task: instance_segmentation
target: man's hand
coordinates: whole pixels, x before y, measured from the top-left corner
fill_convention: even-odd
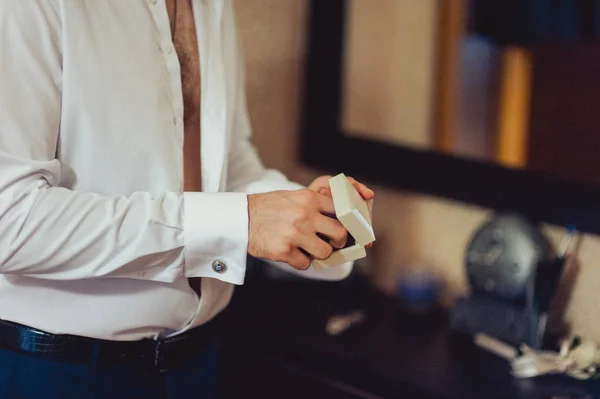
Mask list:
[[[321,194],[326,195],[330,197],[332,196],[329,184],[329,180],[332,176],[320,176],[313,181],[308,187],[308,188]],[[356,190],[357,190],[364,200],[369,202],[369,209],[371,206],[372,201],[374,198],[374,191],[368,188],[368,187],[351,177],[347,177]],[[372,247],[372,242],[365,247],[368,248]],[[372,220],[372,213],[371,218]]]
[[[304,189],[293,191],[278,191],[261,194],[248,195],[249,221],[249,238],[248,253],[254,257],[287,263],[299,270],[306,270],[311,264],[312,258],[321,259],[327,259],[332,253],[334,248],[341,248],[345,245],[347,237],[347,231],[339,221],[333,217],[335,212],[332,198],[309,189]]]

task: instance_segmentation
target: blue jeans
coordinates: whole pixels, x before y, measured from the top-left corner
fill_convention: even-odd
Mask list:
[[[211,345],[185,365],[165,373],[140,368],[116,366],[103,366],[95,367],[58,362],[24,354],[0,350],[0,399],[86,399],[90,398],[107,399],[197,399],[213,398],[216,392],[218,351],[216,340]]]

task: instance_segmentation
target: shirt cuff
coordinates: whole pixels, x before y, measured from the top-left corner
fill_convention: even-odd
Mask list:
[[[244,283],[246,268],[248,241],[248,208],[247,195],[243,193],[216,193],[184,192],[184,251],[185,263],[184,274],[186,278],[197,277],[208,277],[239,285]]]

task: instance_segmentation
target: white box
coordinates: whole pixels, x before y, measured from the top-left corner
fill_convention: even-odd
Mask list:
[[[315,269],[322,269],[327,268],[366,257],[366,253],[365,246],[375,240],[375,236],[373,231],[369,205],[360,195],[343,173],[333,177],[329,181],[334,204],[337,219],[343,224],[355,241],[354,245],[334,251],[330,257],[324,260],[313,260],[312,264]]]

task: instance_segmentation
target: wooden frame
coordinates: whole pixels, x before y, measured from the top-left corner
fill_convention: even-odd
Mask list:
[[[434,151],[426,151],[375,141],[356,135],[349,135],[340,128],[344,36],[345,0],[312,0],[311,9],[306,69],[305,92],[301,147],[301,161],[311,167],[333,174],[341,172],[354,176],[371,184],[378,184],[402,190],[430,194],[501,211],[513,211],[521,213],[535,221],[565,226],[573,224],[581,231],[600,233],[600,187],[583,184],[532,171],[506,168],[495,163],[469,159]]]

